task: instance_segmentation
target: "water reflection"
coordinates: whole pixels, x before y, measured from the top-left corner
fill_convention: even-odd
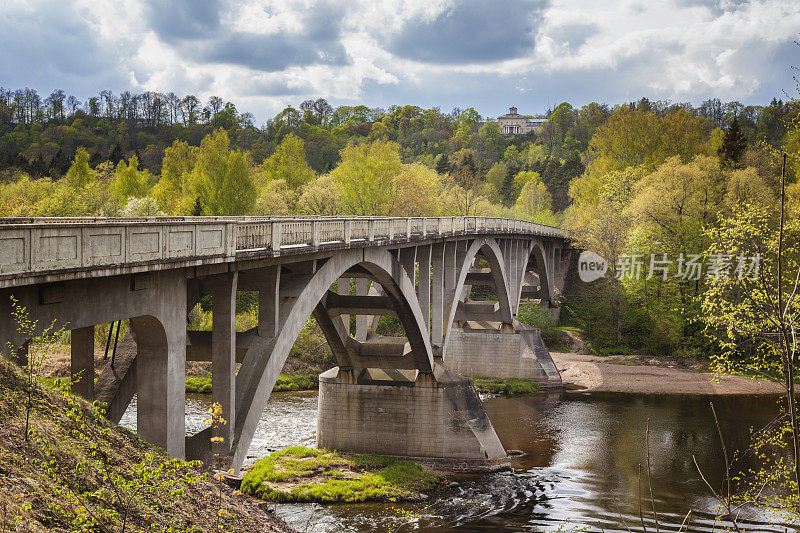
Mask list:
[[[691,456],[695,456],[710,482],[720,487],[724,473],[722,453],[707,397],[550,394],[516,398],[494,398],[484,404],[505,447],[524,451],[526,455],[513,461],[513,472],[454,478],[458,484],[439,496],[440,500],[421,504],[297,505],[277,505],[277,513],[300,531],[340,532],[395,531],[441,532],[528,531],[556,531],[565,523],[590,531],[642,531],[638,510],[639,464],[645,468],[645,428],[650,418],[651,467],[654,490],[662,531],[676,531],[690,508],[695,511],[690,532],[721,530],[715,522],[715,505],[696,470]],[[255,457],[293,444],[314,445],[316,425],[316,395],[307,393],[281,393],[272,395],[260,422],[250,452]],[[745,449],[751,427],[764,427],[778,412],[777,399],[760,397],[729,397],[713,399],[729,449]],[[193,394],[187,398],[187,425],[192,433],[201,428],[210,397]],[[783,524],[769,525],[769,518],[750,510],[749,531],[800,531],[798,527]],[[415,512],[416,518],[399,520],[398,508]],[[748,455],[735,464],[739,470],[752,466]],[[646,470],[642,473],[642,497],[648,496]],[[135,422],[135,412],[130,409],[122,423]],[[644,517],[648,530],[655,530],[650,512]]]

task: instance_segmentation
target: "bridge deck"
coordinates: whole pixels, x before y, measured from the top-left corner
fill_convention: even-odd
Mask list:
[[[95,277],[169,268],[206,265],[247,259],[313,252],[330,248],[374,246],[464,235],[532,235],[546,237],[564,237],[558,228],[524,221],[491,217],[302,217],[148,217],[139,218],[0,218],[0,288],[86,277]]]

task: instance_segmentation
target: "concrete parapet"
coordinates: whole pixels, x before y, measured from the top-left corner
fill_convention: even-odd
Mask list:
[[[558,388],[562,386],[561,378],[542,339],[538,329],[517,323],[512,334],[492,330],[472,331],[454,328],[451,332],[444,359],[445,365],[454,372],[468,376],[481,376],[497,378],[516,378],[536,381],[544,388]]]
[[[419,459],[445,469],[449,463],[458,471],[496,469],[508,464],[506,454],[470,380],[437,366],[432,375],[411,370],[390,370],[364,369],[356,375],[354,371],[344,371],[336,367],[320,375],[317,439],[317,447],[348,451],[389,455]]]

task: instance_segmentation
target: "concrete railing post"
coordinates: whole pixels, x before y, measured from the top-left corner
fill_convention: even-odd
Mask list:
[[[282,224],[279,222],[271,222],[271,241],[270,248],[274,251],[280,251],[281,244]]]
[[[371,218],[368,221],[368,231],[367,240],[372,243],[375,239],[375,220]]]
[[[442,218],[440,217],[438,218],[437,219],[437,235],[440,236],[442,235]]]
[[[344,229],[343,242],[348,245],[351,243],[352,227],[352,220],[349,219],[344,221]]]
[[[410,240],[411,234],[411,218],[406,218],[406,227],[405,234],[406,240]]]
[[[226,230],[225,255],[229,258],[235,258],[237,246],[238,233],[239,229],[239,224],[235,222],[229,222],[225,224]]]
[[[394,231],[394,220],[393,218],[389,218],[388,229],[388,240],[391,241],[393,240],[395,236]]]
[[[312,247],[318,247],[320,243],[320,221],[312,221],[311,226],[311,243]]]

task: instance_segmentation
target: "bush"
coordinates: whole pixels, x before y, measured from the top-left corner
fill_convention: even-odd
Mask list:
[[[530,380],[511,378],[504,379],[502,378],[474,377],[473,380],[475,385],[479,392],[493,394],[498,394],[506,396],[515,396],[527,394],[532,394],[540,392],[541,388],[537,382]]]
[[[537,303],[528,302],[520,305],[518,311],[517,317],[520,322],[539,329],[542,337],[545,343],[554,343],[558,341],[560,335],[559,331],[555,326],[552,318],[547,310]]]

